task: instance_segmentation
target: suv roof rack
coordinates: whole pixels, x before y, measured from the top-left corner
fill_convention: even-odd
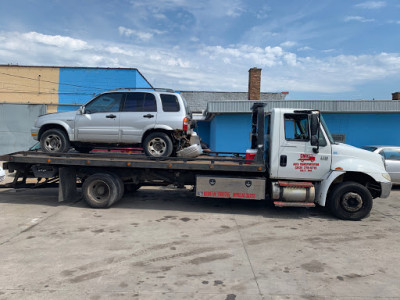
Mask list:
[[[162,92],[171,92],[171,93],[175,92],[174,90],[167,88],[144,88],[130,87],[126,87],[124,88],[118,88],[112,89],[109,91],[124,90],[129,90],[127,91],[134,90],[152,90]]]

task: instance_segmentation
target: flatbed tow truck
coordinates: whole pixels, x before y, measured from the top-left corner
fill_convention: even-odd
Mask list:
[[[77,198],[77,187],[81,186],[84,200],[93,208],[108,208],[121,199],[125,191],[134,191],[144,185],[162,185],[173,184],[177,186],[194,185],[197,197],[223,198],[272,201],[275,206],[284,207],[288,206],[301,207],[327,206],[336,217],[348,220],[359,220],[367,216],[372,209],[373,199],[378,197],[385,198],[389,196],[391,188],[390,176],[386,173],[384,162],[379,155],[333,141],[319,111],[311,110],[275,109],[265,111],[265,103],[256,103],[252,109],[251,149],[257,154],[251,159],[244,153],[210,153],[194,158],[172,157],[148,157],[138,154],[94,153],[87,154],[75,153],[50,154],[36,151],[23,151],[0,156],[4,169],[15,173],[14,181],[0,187],[15,188],[59,186],[59,201]],[[29,177],[38,178],[36,183],[27,183]]]

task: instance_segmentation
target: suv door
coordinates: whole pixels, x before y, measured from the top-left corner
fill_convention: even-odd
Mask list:
[[[83,114],[77,114],[75,121],[75,133],[76,141],[83,142],[112,143],[119,143],[119,136],[120,108],[124,97],[124,93],[107,93],[99,96],[86,105]]]
[[[120,120],[121,142],[124,143],[141,143],[142,137],[145,131],[149,129],[154,128],[157,120],[157,107],[155,95],[147,92],[130,92],[126,94],[125,101],[121,113]]]

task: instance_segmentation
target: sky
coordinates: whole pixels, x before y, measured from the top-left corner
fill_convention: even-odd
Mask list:
[[[0,0],[0,64],[45,66],[137,68],[154,87],[166,87],[178,90],[213,91],[248,91],[248,70],[254,66],[262,69],[261,92],[289,92],[287,100],[390,100],[393,92],[400,92],[400,0],[367,1],[363,0],[156,0],[147,1],[126,0]]]

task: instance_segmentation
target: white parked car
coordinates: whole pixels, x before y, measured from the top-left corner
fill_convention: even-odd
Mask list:
[[[389,174],[391,177],[392,183],[396,185],[400,185],[400,147],[398,146],[378,146],[372,145],[374,146],[368,146],[360,147],[363,149],[380,154],[384,159],[385,161],[386,169]]]
[[[0,182],[2,182],[5,178],[6,175],[4,169],[3,171],[2,167],[0,167]]]
[[[30,132],[34,139],[40,141],[41,149],[45,152],[52,153],[67,152],[71,146],[80,152],[86,153],[97,147],[122,147],[142,146],[146,155],[158,157],[171,156],[188,144],[191,132],[191,123],[190,112],[184,98],[178,93],[171,90],[161,89],[142,90],[118,89],[100,94],[76,111],[50,114],[39,116]]]

